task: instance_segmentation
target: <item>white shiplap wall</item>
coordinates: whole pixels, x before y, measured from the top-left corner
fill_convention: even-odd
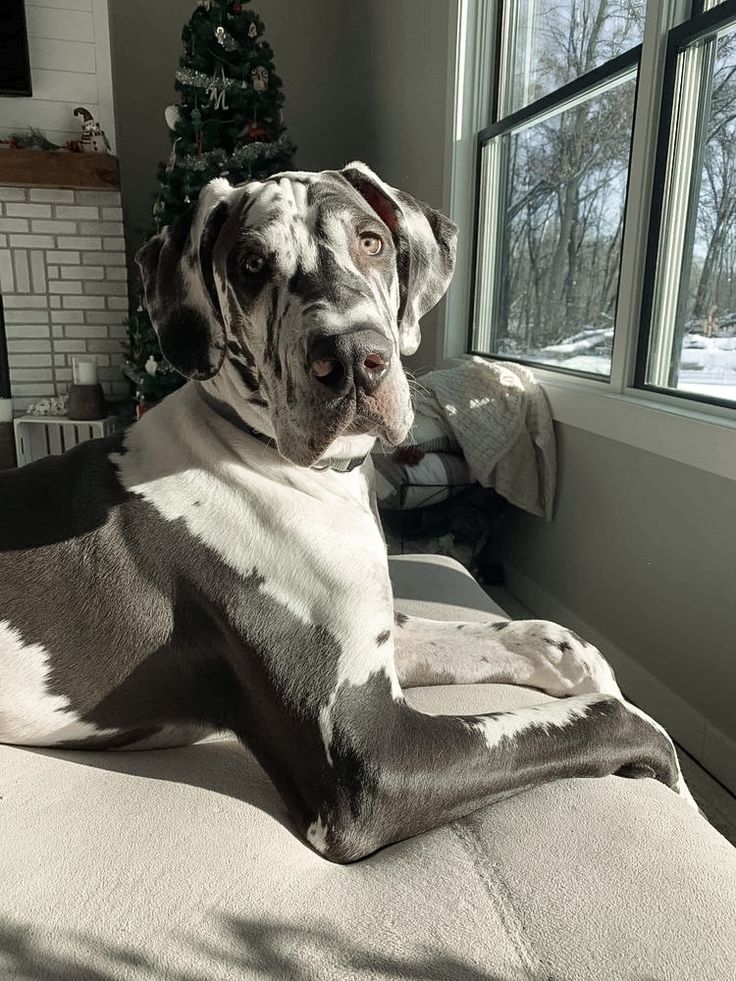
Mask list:
[[[89,109],[100,121],[114,149],[115,131],[112,90],[109,25],[107,0],[25,0],[33,87],[33,98],[0,97],[0,139],[29,126],[43,130],[50,140],[60,144],[79,135],[79,120],[73,116],[74,107],[81,105]]]

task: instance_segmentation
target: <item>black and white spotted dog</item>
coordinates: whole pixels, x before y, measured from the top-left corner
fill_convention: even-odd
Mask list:
[[[286,173],[236,188],[219,179],[205,189],[195,210],[151,241],[139,254],[148,304],[166,358],[191,381],[130,429],[3,475],[0,481],[0,742],[32,746],[142,748],[187,744],[215,730],[231,730],[250,746],[280,791],[302,836],[321,854],[343,863],[457,817],[520,787],[567,776],[653,776],[690,801],[671,742],[661,727],[623,701],[612,672],[597,650],[555,624],[537,621],[458,624],[395,616],[384,545],[372,495],[369,450],[377,437],[392,445],[404,439],[414,417],[400,355],[417,350],[420,318],[444,295],[454,263],[455,228],[445,217],[386,184],[361,163],[338,172]],[[534,708],[475,716],[427,716],[407,706],[401,687],[450,681],[523,683],[564,698]]]

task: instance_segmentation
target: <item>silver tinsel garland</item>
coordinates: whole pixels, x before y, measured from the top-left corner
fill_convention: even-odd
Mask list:
[[[267,160],[293,152],[293,146],[286,136],[282,136],[275,142],[255,142],[246,144],[236,149],[231,156],[220,149],[212,150],[198,155],[190,154],[177,158],[176,164],[186,170],[195,171],[202,171],[214,168],[222,171],[232,167],[241,167],[246,164],[251,164],[259,160]]]
[[[251,84],[243,80],[239,80],[223,76],[210,75],[188,68],[179,68],[175,73],[176,80],[183,84],[199,88],[208,89],[214,85],[217,89],[225,92],[246,91],[252,88]]]

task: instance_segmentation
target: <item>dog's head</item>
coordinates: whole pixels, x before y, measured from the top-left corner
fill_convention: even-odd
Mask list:
[[[203,191],[196,207],[144,246],[138,254],[148,309],[166,359],[185,377],[200,381],[241,415],[257,406],[261,419],[269,422],[283,456],[301,465],[312,465],[338,436],[369,433],[395,444],[404,438],[412,421],[411,402],[400,355],[414,353],[420,342],[419,320],[440,300],[449,283],[454,263],[456,230],[451,221],[409,195],[385,185],[367,166],[355,162],[340,172],[286,173],[233,188],[223,179],[212,181]]]

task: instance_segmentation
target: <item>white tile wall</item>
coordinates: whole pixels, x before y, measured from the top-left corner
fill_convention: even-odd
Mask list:
[[[119,191],[55,190],[0,186],[0,287],[4,307],[14,408],[20,413],[33,401],[44,396],[65,393],[71,376],[72,358],[78,355],[91,356],[97,361],[100,380],[108,395],[125,395],[129,389],[121,374],[123,321],[128,309],[127,274]]]
[[[107,0],[25,0],[32,82],[33,97],[0,97],[0,138],[32,126],[43,130],[49,139],[60,144],[79,137],[81,123],[72,115],[75,106],[84,105],[98,119],[114,147],[115,132],[110,61],[110,43]],[[41,196],[31,200],[73,203],[73,199]],[[99,215],[102,221],[108,220],[106,215]]]

